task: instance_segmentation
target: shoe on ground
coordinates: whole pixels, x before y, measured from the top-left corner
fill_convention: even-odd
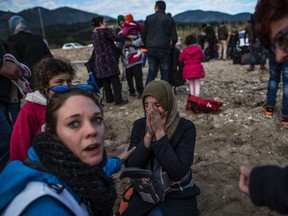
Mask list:
[[[261,65],[260,68],[260,70],[266,70],[266,67],[263,65]]]
[[[274,111],[274,107],[272,106],[267,106],[266,104],[262,107],[262,111],[266,116],[267,117],[272,117]]]
[[[124,100],[121,100],[123,101],[119,103],[115,103],[115,105],[121,106],[122,105],[128,104],[129,103],[128,99]]]
[[[138,99],[141,99],[143,94],[144,93],[139,93],[138,95]]]
[[[254,67],[250,67],[246,70],[249,72],[254,71]]]
[[[288,115],[282,115],[282,120],[281,124],[285,126],[288,126]]]

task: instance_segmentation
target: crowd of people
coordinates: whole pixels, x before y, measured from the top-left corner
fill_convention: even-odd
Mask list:
[[[171,52],[178,40],[175,21],[172,16],[165,12],[167,4],[163,1],[156,1],[153,14],[147,16],[143,24],[135,21],[132,14],[117,16],[119,28],[115,35],[108,27],[103,16],[94,17],[91,21],[93,28],[91,39],[93,44],[95,77],[103,82],[103,87],[107,103],[122,105],[130,102],[122,96],[122,85],[120,79],[119,60],[123,62],[130,97],[138,96],[143,106],[144,116],[132,123],[130,142],[120,155],[108,158],[104,145],[105,133],[104,113],[92,86],[85,84],[72,85],[76,72],[71,63],[65,60],[54,58],[42,38],[30,31],[24,19],[19,16],[13,16],[8,20],[11,33],[7,41],[0,41],[0,149],[0,198],[0,215],[47,215],[81,215],[112,216],[117,194],[112,175],[120,170],[123,163],[125,176],[129,177],[134,189],[127,207],[120,215],[127,216],[133,215],[154,216],[200,216],[196,197],[202,193],[193,178],[191,169],[196,141],[196,128],[193,122],[180,116],[170,78],[171,63]],[[254,70],[255,60],[255,44],[259,43],[269,51],[269,67],[270,75],[266,101],[262,108],[267,117],[273,115],[278,87],[282,73],[283,90],[282,113],[282,125],[288,125],[288,91],[287,87],[288,37],[288,0],[259,0],[246,29],[249,40],[250,54],[251,59],[249,71]],[[225,23],[221,23],[216,34],[212,26],[204,24],[200,35],[188,35],[185,39],[185,47],[176,59],[183,64],[183,79],[189,80],[190,95],[200,96],[200,79],[205,77],[205,70],[202,63],[205,59],[211,60],[217,58],[225,60],[236,54],[239,41],[238,31],[234,25],[230,36]],[[251,168],[240,166],[239,190],[250,197],[253,203],[260,206],[266,206],[280,213],[288,213],[286,183],[287,167],[267,166]],[[149,68],[145,83],[143,83],[142,58],[144,48]],[[21,96],[26,103],[20,108]],[[220,50],[214,51],[217,43]],[[159,70],[161,79],[156,79]],[[209,46],[205,52],[205,43]],[[18,106],[10,106],[14,102]]]

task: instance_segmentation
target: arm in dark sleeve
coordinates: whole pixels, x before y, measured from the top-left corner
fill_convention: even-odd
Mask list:
[[[159,162],[167,172],[172,181],[176,181],[180,180],[187,174],[191,167],[193,162],[195,145],[196,135],[196,129],[194,124],[190,121],[182,119],[175,133],[175,137],[172,140],[173,143],[170,143],[169,139],[165,136],[160,139],[152,145],[152,149],[155,155]],[[176,144],[176,148],[174,150],[173,148]]]
[[[135,146],[136,146],[136,148],[132,153],[127,160],[125,164],[126,167],[136,167],[146,169],[148,164],[151,151],[151,150],[145,147],[144,142],[144,138],[146,130],[146,118],[142,118],[142,119],[137,120],[134,122],[131,134],[130,141],[129,149],[130,149]]]
[[[282,214],[288,214],[288,167],[283,168],[276,166],[260,166],[262,167],[257,167],[252,170],[249,180],[249,186],[250,196],[253,203],[258,206],[266,206],[269,208]]]
[[[172,44],[173,46],[177,43],[178,39],[176,28],[176,25],[174,19],[170,18],[172,19],[171,26],[171,34]]]
[[[146,43],[147,29],[147,17],[144,23],[143,28],[141,32],[141,39],[144,45],[144,47],[146,47]]]

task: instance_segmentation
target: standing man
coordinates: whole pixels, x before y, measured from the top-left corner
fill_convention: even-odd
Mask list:
[[[143,30],[141,34],[142,41],[147,50],[148,50],[147,55],[149,67],[148,71],[148,75],[146,81],[146,85],[155,78],[160,67],[161,79],[169,82],[169,69],[171,54],[171,48],[176,44],[178,39],[177,35],[175,22],[172,17],[171,17],[165,13],[166,7],[166,3],[163,1],[157,1],[155,5],[155,13],[146,17]]]
[[[9,153],[11,133],[12,133],[11,121],[8,114],[8,106],[10,99],[9,91],[12,84],[10,80],[16,80],[20,77],[20,72],[17,65],[9,61],[3,61],[3,57],[5,53],[4,45],[3,44],[1,40],[0,41],[0,172],[9,160]]]
[[[229,36],[227,28],[224,22],[222,22],[219,27],[218,32],[218,42],[219,48],[218,52],[219,54],[219,58],[217,59],[222,60],[220,59],[226,60],[227,58],[227,51],[228,43],[227,45],[228,34]]]
[[[288,183],[287,179],[288,173],[288,167],[283,168],[278,166],[267,165],[265,166],[254,167],[253,169],[243,166],[240,167],[240,176],[239,185],[240,191],[249,196],[254,204],[258,206],[266,206],[269,208],[282,214],[288,214]],[[275,55],[276,62],[283,63],[288,61],[288,0],[259,0],[256,6],[255,15],[256,31],[259,38],[264,45],[271,47]],[[283,76],[283,84],[288,81],[287,69]],[[285,93],[285,89],[283,86],[283,94]]]

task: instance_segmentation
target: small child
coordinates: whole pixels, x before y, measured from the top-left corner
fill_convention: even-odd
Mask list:
[[[28,150],[32,143],[32,139],[36,136],[35,135],[45,130],[45,115],[47,102],[47,98],[54,92],[49,91],[49,87],[57,85],[71,85],[72,80],[75,76],[75,70],[70,63],[58,59],[50,58],[44,58],[36,65],[33,70],[34,74],[34,83],[35,89],[32,93],[28,93],[25,98],[26,103],[21,109],[19,113],[16,121],[14,127],[11,138],[10,147],[10,160],[19,160],[24,161],[27,156]]]
[[[205,57],[200,47],[196,43],[196,38],[192,35],[188,35],[185,40],[185,45],[186,43],[187,47],[183,49],[182,53],[180,54],[179,59],[180,62],[184,62],[183,72],[182,77],[183,75],[183,79],[188,79],[190,84],[190,94],[199,97],[200,95],[200,79],[205,77],[205,72],[203,67],[201,63],[205,58]]]
[[[125,57],[128,58],[128,62],[131,63],[139,61],[140,58],[142,58],[142,54],[141,49],[138,49],[134,50],[134,48],[132,53],[130,48],[129,50],[129,47],[133,45],[133,41],[139,40],[141,32],[143,28],[142,24],[136,21],[135,22],[132,14],[129,14],[124,17],[125,22],[123,23],[122,24],[122,29],[121,34],[124,39],[125,43],[124,50],[125,48]]]

